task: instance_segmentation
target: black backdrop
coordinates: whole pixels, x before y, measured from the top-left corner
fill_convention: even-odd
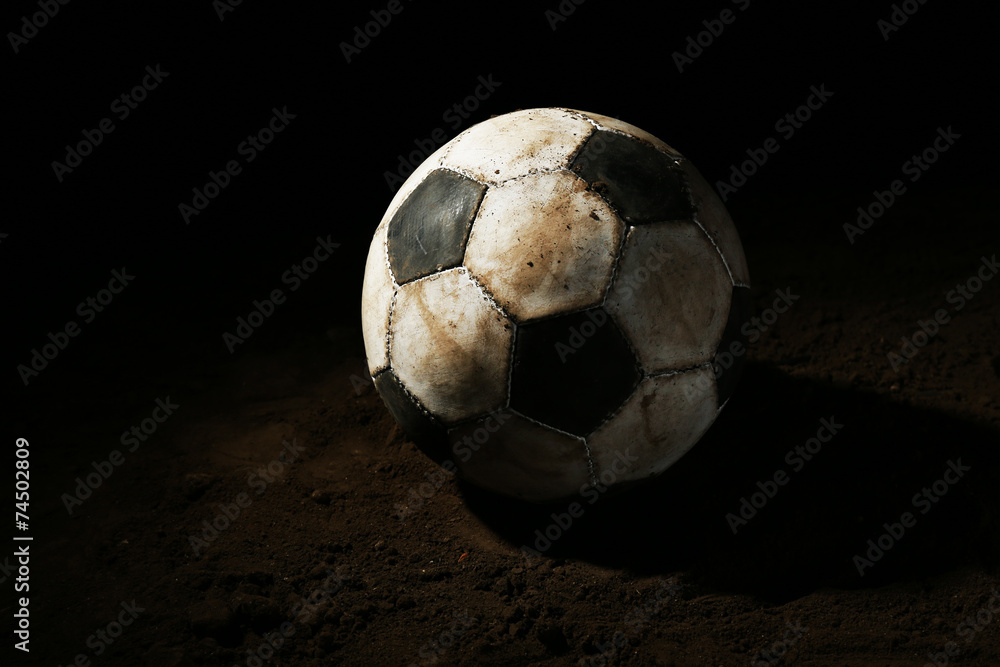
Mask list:
[[[711,2],[656,9],[590,0],[581,4],[455,6],[401,0],[401,11],[347,62],[342,49],[387,3],[352,3],[327,7],[244,2],[224,12],[208,0],[188,5],[134,3],[66,4],[17,51],[6,41],[6,210],[0,259],[6,285],[6,386],[26,392],[15,367],[71,317],[79,300],[103,287],[112,267],[126,266],[138,276],[120,309],[149,309],[161,328],[200,315],[237,316],[323,235],[341,243],[333,270],[324,266],[323,289],[302,290],[301,307],[325,308],[330,318],[356,322],[366,245],[391,197],[384,174],[439,127],[448,138],[489,115],[538,106],[568,106],[619,117],[661,137],[687,155],[714,184],[771,136],[782,146],[728,202],[745,240],[762,231],[740,223],[741,210],[752,203],[780,207],[784,198],[814,198],[816,207],[851,221],[853,211],[901,175],[901,164],[931,143],[940,127],[952,126],[962,139],[911,189],[994,188],[993,54],[987,18],[955,4],[928,1],[886,40],[877,22],[890,16],[893,3],[817,3]],[[295,120],[202,211],[186,224],[177,208],[232,158],[245,137],[265,126],[276,106],[296,115]],[[116,128],[60,183],[51,165],[107,116]],[[823,85],[834,96],[789,140],[775,131],[774,122],[806,101],[811,87]],[[112,101],[142,81],[147,65],[170,74],[122,121],[110,110]],[[680,73],[673,57],[727,8],[736,18]],[[458,127],[445,112],[475,92],[480,75],[501,83]],[[5,31],[21,31],[23,17],[40,11],[34,2],[8,3],[1,19]],[[815,228],[805,219],[800,230],[825,243],[843,240],[842,228]],[[104,315],[73,346],[97,345]],[[206,335],[218,353],[228,354],[214,331]]]
[[[230,7],[207,1],[192,4],[68,3],[44,21],[38,3],[17,2],[6,5],[0,23],[7,32],[5,62],[5,209],[0,226],[0,261],[4,284],[4,388],[11,433],[35,432],[62,412],[94,379],[156,382],[159,373],[181,361],[209,367],[230,357],[222,335],[281,283],[283,273],[313,250],[318,236],[340,244],[334,254],[245,345],[285,345],[299,336],[360,323],[360,291],[368,242],[392,196],[387,178],[411,152],[449,138],[493,114],[540,106],[567,106],[615,116],[646,129],[684,152],[714,184],[773,136],[781,147],[726,202],[750,251],[784,235],[797,235],[821,244],[847,244],[842,226],[902,174],[902,165],[949,127],[961,137],[908,191],[988,199],[996,189],[994,52],[988,18],[958,5],[935,1],[902,3],[914,13],[896,31],[879,25],[898,10],[890,3],[816,3],[712,2],[653,9],[597,0],[471,7],[416,2],[382,3],[311,6],[246,2]],[[27,386],[19,369],[71,320],[82,330]],[[243,168],[197,215],[186,220],[178,209],[234,158]],[[76,306],[106,286],[114,269],[137,276],[92,322],[84,321]],[[250,163],[238,146],[269,123],[275,108],[295,116]],[[52,166],[107,117],[115,126],[70,173]],[[807,101],[814,86],[833,95],[789,138],[774,123]],[[159,68],[162,79],[125,118],[117,100]],[[767,214],[793,201],[818,215],[775,227]],[[993,228],[994,220],[966,218],[946,221],[956,234]],[[454,106],[476,107],[459,119]],[[904,224],[888,211],[883,224]],[[694,57],[678,68],[678,52]],[[44,26],[26,28],[24,16]],[[701,54],[689,45],[701,37]]]

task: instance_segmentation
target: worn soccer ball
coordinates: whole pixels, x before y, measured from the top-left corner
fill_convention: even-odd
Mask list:
[[[375,232],[367,260],[363,290],[363,331],[369,369],[378,392],[406,434],[434,460],[482,488],[533,502],[556,501],[628,486],[664,472],[702,437],[733,392],[743,357],[737,333],[749,313],[749,276],[741,242],[725,207],[703,177],[678,151],[638,128],[610,117],[563,108],[540,108],[501,115],[469,128],[428,157],[398,190]]]

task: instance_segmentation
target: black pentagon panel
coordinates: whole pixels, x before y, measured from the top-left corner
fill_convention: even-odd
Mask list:
[[[523,325],[517,331],[511,387],[510,407],[531,418],[574,435],[586,436],[618,408],[632,392],[640,377],[637,362],[620,330],[602,307]]]
[[[733,393],[741,375],[746,353],[746,343],[741,334],[742,327],[750,319],[751,311],[750,289],[746,287],[734,286],[728,318],[721,340],[712,364],[716,377],[718,389],[718,405],[721,406]]]
[[[692,218],[693,210],[681,170],[671,158],[650,145],[622,134],[599,130],[593,134],[571,165],[573,171],[583,178],[617,209],[627,223],[638,224]]]
[[[390,371],[386,370],[378,374],[374,379],[376,389],[389,410],[406,434],[427,455],[439,465],[450,456],[446,430],[425,413],[405,390],[398,378]]]
[[[389,261],[397,283],[403,284],[417,278],[433,274],[439,270],[457,267],[462,261],[471,225],[483,196],[486,186],[455,172],[440,169],[432,172],[419,184],[400,206],[388,225],[387,240]]]

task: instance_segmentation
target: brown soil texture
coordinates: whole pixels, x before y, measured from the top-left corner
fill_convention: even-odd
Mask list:
[[[775,209],[763,200],[735,206],[752,272],[756,314],[771,306],[779,288],[799,298],[748,346],[747,365],[738,390],[711,430],[690,453],[651,484],[589,504],[540,557],[523,553],[565,508],[522,505],[469,487],[446,475],[402,435],[366,378],[357,320],[317,309],[291,313],[221,360],[217,333],[233,323],[212,313],[168,329],[156,327],[157,315],[107,327],[107,348],[19,405],[16,418],[35,451],[51,450],[34,461],[33,626],[46,664],[69,665],[80,653],[97,665],[331,665],[335,664],[644,665],[920,665],[955,641],[960,665],[1000,664],[996,595],[1000,490],[997,448],[1000,282],[987,282],[897,374],[886,357],[944,302],[946,291],[967,280],[996,248],[994,232],[953,234],[934,226],[939,205],[914,195],[893,218],[849,246],[834,220],[811,200]],[[118,444],[117,433],[151,415],[155,398],[168,399],[175,410],[70,516],[60,499]],[[725,518],[779,470],[790,478],[735,535]],[[916,521],[861,577],[853,560],[908,510]],[[841,427],[798,471],[785,461],[786,453],[815,436],[824,419]],[[911,498],[944,477],[950,461],[968,468],[922,514]],[[142,611],[112,644],[91,638],[132,602]],[[947,211],[974,218],[984,211],[968,193],[952,193]],[[833,230],[826,245],[792,232],[801,218]],[[206,532],[206,520],[224,528]]]

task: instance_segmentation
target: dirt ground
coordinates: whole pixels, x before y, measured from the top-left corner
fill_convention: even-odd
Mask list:
[[[130,363],[131,329],[155,330],[156,317],[109,327],[106,354],[82,362],[18,407],[16,420],[35,447],[59,451],[38,460],[33,577],[40,581],[32,616],[47,664],[71,665],[79,654],[96,665],[330,665],[334,664],[657,665],[921,665],[935,658],[963,665],[992,665],[1000,662],[998,480],[1000,283],[987,282],[897,374],[886,356],[944,303],[945,293],[971,276],[997,246],[993,230],[956,236],[930,223],[945,209],[969,217],[983,215],[982,202],[957,192],[947,205],[912,198],[896,216],[849,246],[833,218],[809,202],[764,219],[765,201],[738,206],[759,315],[772,304],[778,288],[799,298],[751,343],[741,386],[713,428],[692,451],[653,483],[617,497],[601,498],[564,529],[552,526],[565,508],[522,505],[467,487],[439,469],[402,435],[366,378],[357,320],[339,321],[320,308],[305,308],[220,363],[217,350],[172,328],[142,342],[149,363]],[[170,415],[137,447],[90,496],[67,511],[64,496],[118,445],[117,432],[150,416],[158,398],[174,406]],[[789,477],[748,520],[734,523],[730,516],[781,469]],[[834,430],[807,460],[787,454],[813,438],[824,424]],[[793,230],[804,217],[828,230],[829,244]],[[190,331],[223,331],[232,324],[207,314]],[[114,632],[124,603],[135,613],[118,639],[95,632]],[[913,519],[897,539],[882,536],[908,510]],[[882,537],[886,553],[865,554]],[[534,531],[556,535],[549,547]],[[854,557],[875,559],[859,570]]]
[[[2,665],[300,667],[324,665],[999,665],[1000,641],[1000,282],[993,267],[1000,248],[996,211],[995,34],[980,8],[937,2],[803,4],[742,0],[652,5],[555,0],[537,5],[489,5],[489,17],[443,3],[387,2],[282,5],[224,0],[196,3],[70,3],[27,0],[6,8],[5,90],[11,91],[0,242],[5,378],[0,428],[6,446],[26,437],[30,452],[30,529],[4,536],[31,536],[28,574],[19,572],[14,540],[0,553],[3,635],[10,644],[22,594],[30,599],[30,654],[3,647]],[[543,106],[575,107],[632,122],[678,148],[716,186],[755,155],[759,165],[727,202],[744,243],[754,290],[744,375],[728,405],[703,440],[656,481],[620,495],[582,501],[583,515],[501,499],[451,478],[402,435],[366,377],[360,330],[360,286],[370,238],[402,177],[438,145],[492,114]],[[843,229],[944,132],[960,135],[853,244]],[[70,320],[83,328],[26,383],[18,369]],[[278,287],[287,298],[241,343],[223,337]],[[136,276],[93,316],[76,305],[108,284],[112,270]],[[294,290],[284,273],[323,243],[340,245]],[[112,124],[83,157],[68,154],[91,136]]]

